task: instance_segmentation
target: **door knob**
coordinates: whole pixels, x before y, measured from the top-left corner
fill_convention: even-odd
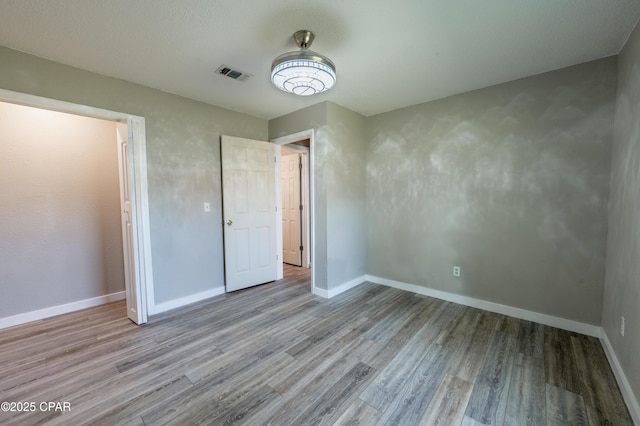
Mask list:
[[[229,220],[226,221],[227,226],[228,225],[232,225],[233,221],[229,219]]]

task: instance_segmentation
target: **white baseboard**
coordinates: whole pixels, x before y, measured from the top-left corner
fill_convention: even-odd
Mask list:
[[[341,284],[340,285],[329,290],[326,290],[315,287],[313,289],[313,294],[326,298],[331,298],[335,296],[353,288],[365,282],[367,276],[363,275],[359,277],[346,282]]]
[[[218,287],[213,289],[180,298],[157,304],[150,308],[148,314],[153,315],[181,307],[226,293],[224,287]]]
[[[603,330],[601,340],[605,353],[611,366],[624,399],[633,421],[635,425],[640,425],[640,405],[637,399],[614,351],[608,338],[607,334]]]
[[[125,299],[125,291],[110,294],[60,305],[7,317],[0,318],[0,329],[6,328],[59,315],[101,305]]]
[[[317,287],[313,287],[312,292],[315,296],[316,295],[320,296],[324,298],[329,298],[327,290],[321,289]]]
[[[367,275],[365,280],[375,283],[432,297],[472,307],[502,314],[570,331],[595,337],[601,337],[602,331],[601,327],[553,316],[474,298],[451,293],[416,285],[374,276]]]

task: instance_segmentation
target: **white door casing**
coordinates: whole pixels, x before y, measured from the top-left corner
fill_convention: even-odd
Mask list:
[[[298,266],[302,266],[302,252],[300,248],[302,246],[301,231],[301,175],[302,157],[300,153],[282,155],[281,160],[282,210],[283,246],[283,262]]]
[[[223,215],[225,270],[225,283],[227,292],[233,291],[275,280],[277,276],[278,253],[276,247],[276,176],[275,169],[279,164],[280,147],[271,143],[227,136],[221,136],[221,149],[223,198]]]
[[[135,196],[131,189],[131,180],[135,174],[133,160],[130,151],[130,147],[136,135],[134,124],[129,121],[128,123],[118,122],[116,127],[118,150],[118,156],[121,216],[123,247],[125,287],[127,311],[128,318],[138,325],[147,322],[146,307],[140,294],[144,293],[136,272],[136,251],[135,214],[132,201]]]
[[[271,140],[272,143],[280,146],[287,145],[287,149],[291,149],[300,150],[303,154],[303,198],[304,210],[303,219],[308,222],[303,223],[303,246],[309,249],[303,250],[303,267],[308,268],[312,268],[311,274],[311,289],[314,294],[319,294],[316,285],[316,268],[311,267],[315,264],[315,232],[316,228],[315,223],[314,204],[315,184],[315,154],[314,129],[309,129],[293,134],[276,138]],[[278,251],[282,252],[282,224],[280,219],[278,222]],[[281,189],[280,180],[278,179],[277,191],[279,203],[281,203]],[[283,263],[279,261],[279,267],[278,274],[279,278],[283,278]],[[309,148],[306,148],[295,144],[295,142],[308,141]]]
[[[302,237],[301,237],[303,249],[302,258],[302,267],[307,268],[311,267],[311,258],[312,246],[310,238],[310,227],[311,205],[310,201],[309,158],[309,152],[307,151],[302,154],[301,184],[302,188],[301,195],[302,193],[301,205],[303,206],[301,214],[302,220]]]

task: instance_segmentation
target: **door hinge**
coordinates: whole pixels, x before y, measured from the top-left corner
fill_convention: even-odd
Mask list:
[[[302,167],[302,163],[300,163],[299,166],[299,170],[302,171],[303,165]]]
[[[300,251],[303,251],[303,246],[302,245],[299,247]]]
[[[300,209],[302,211],[303,209],[303,205],[300,205],[299,207],[299,211]]]

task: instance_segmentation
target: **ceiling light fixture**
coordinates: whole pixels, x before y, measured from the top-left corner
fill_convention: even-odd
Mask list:
[[[305,30],[299,30],[292,36],[301,50],[299,51],[289,52],[279,56],[273,61],[271,69],[271,80],[274,85],[281,90],[302,96],[307,96],[323,92],[330,89],[336,83],[336,69],[334,63],[326,57],[308,49],[315,37],[311,31]]]

